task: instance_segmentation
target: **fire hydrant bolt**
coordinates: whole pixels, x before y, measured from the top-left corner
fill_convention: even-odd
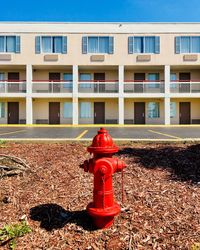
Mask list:
[[[112,138],[104,128],[101,128],[98,133],[94,138],[91,146],[87,148],[88,152],[92,153],[93,157],[89,161],[85,161],[81,166],[87,172],[94,173],[94,183],[93,198],[93,202],[89,203],[87,207],[87,211],[89,215],[93,217],[94,222],[97,228],[106,228],[112,225],[115,216],[120,213],[120,206],[114,200],[113,190],[112,183],[112,175],[116,172],[120,172],[125,166],[124,162],[116,158],[112,158],[112,155],[118,151],[118,147],[114,144]]]

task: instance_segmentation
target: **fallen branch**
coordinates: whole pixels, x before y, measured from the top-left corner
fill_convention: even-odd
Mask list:
[[[28,164],[24,163],[26,162],[24,161],[20,158],[15,156],[12,156],[4,154],[0,154],[0,158],[1,157],[7,158],[12,160],[16,162],[16,163],[20,163],[21,164],[27,168],[30,168]],[[1,161],[1,158],[0,159]]]
[[[30,168],[22,159],[17,157],[3,154],[0,154],[0,178],[7,176],[17,175],[25,171]]]

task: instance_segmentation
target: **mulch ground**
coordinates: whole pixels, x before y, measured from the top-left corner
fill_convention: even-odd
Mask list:
[[[92,199],[93,178],[92,174],[86,173],[78,167],[90,155],[86,153],[86,144],[38,143],[29,143],[25,144],[11,143],[0,146],[0,154],[7,154],[19,157],[25,161],[31,168],[22,175],[0,178],[0,227],[6,224],[18,222],[22,218],[26,217],[32,231],[17,241],[17,249],[39,249],[59,250],[64,249],[92,249],[96,250],[105,249],[171,249],[192,249],[192,245],[200,242],[200,144],[137,144],[120,145],[120,151],[117,156],[125,161],[127,165],[124,178],[124,201],[121,214],[116,218],[112,227],[106,230],[95,230],[90,219],[85,212],[85,207]],[[116,200],[121,201],[121,173],[113,175]],[[6,245],[1,249],[7,249]]]

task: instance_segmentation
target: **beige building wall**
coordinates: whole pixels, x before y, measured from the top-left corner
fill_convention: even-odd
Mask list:
[[[126,98],[124,104],[124,119],[128,121],[129,119],[129,123],[131,120],[133,124],[134,122],[134,103],[137,102],[145,102],[145,124],[164,124],[164,101],[160,99],[152,98],[154,99],[141,99],[143,98],[134,99]],[[160,111],[160,117],[158,118],[148,118],[148,103],[150,102],[157,102],[159,103]]]
[[[173,69],[173,68],[172,66],[171,73],[175,73],[177,78],[178,81],[179,79],[179,73],[190,73],[191,79],[191,81],[195,81],[200,82],[200,66],[199,69],[194,69],[188,66],[189,67],[179,67],[179,69]]]
[[[114,65],[118,64],[131,65],[133,64],[138,65],[143,65],[145,62],[145,65],[163,65],[167,64],[180,65],[184,65],[183,54],[174,54],[174,40],[176,36],[180,34],[165,34],[156,33],[156,36],[160,36],[160,54],[150,54],[151,58],[150,61],[144,62],[143,61],[139,62],[137,60],[137,54],[128,54],[128,37],[132,35],[139,35],[135,32],[128,34],[111,34],[109,33],[105,34],[93,33],[92,36],[114,36],[114,46],[115,44],[114,54],[106,54],[103,62],[98,62],[99,65]],[[58,54],[58,60],[55,64],[62,65],[71,65],[79,63],[79,65],[95,65],[98,63],[91,61],[91,54],[82,54],[82,34],[55,33],[52,32],[51,35],[54,36],[64,35],[68,36],[68,54]],[[50,61],[45,61],[43,53],[39,54],[35,54],[35,35],[31,34],[21,34],[21,44],[23,49],[21,54],[12,54],[12,59],[10,63],[16,64],[20,61],[24,61],[26,63],[30,63],[38,65],[43,64],[47,65],[51,65],[53,63]],[[148,36],[154,36],[154,33],[148,33]],[[146,33],[141,33],[140,36],[146,36]],[[86,36],[92,34],[83,34]],[[192,64],[196,64],[193,61]],[[47,35],[45,34],[39,34],[42,35]],[[181,35],[188,35],[186,34],[182,34]],[[195,34],[189,34],[192,35],[197,35]],[[25,45],[28,44],[28,46]],[[189,64],[191,63],[187,62]]]
[[[78,63],[80,65],[134,65],[194,65],[198,65],[199,54],[196,61],[184,61],[184,54],[175,54],[174,48],[175,48],[174,42],[176,36],[185,35],[189,33],[168,33],[156,32],[156,28],[154,32],[143,33],[132,32],[127,34],[119,33],[96,33],[98,32],[87,33],[83,32],[79,33],[68,33],[66,28],[66,32],[56,32],[52,30],[50,33],[41,32],[41,33],[36,32],[35,34],[31,33],[31,29],[28,33],[20,32],[16,32],[14,33],[21,36],[21,53],[19,54],[11,53],[11,59],[5,64],[12,65],[18,65],[22,64],[43,65],[51,65],[56,63],[56,65],[73,65]],[[58,61],[47,61],[44,59],[44,55],[49,55],[43,53],[39,54],[35,54],[35,36],[46,36],[44,35],[59,36],[68,36],[68,54],[58,54]],[[82,54],[82,39],[83,35],[86,36],[114,36],[114,54],[105,54],[105,60],[101,62],[95,62],[91,61],[91,54]],[[160,36],[160,54],[150,54],[150,61],[137,61],[138,54],[128,54],[128,37],[133,35],[146,36]],[[196,33],[192,33],[192,31],[189,35],[194,36],[199,35]],[[7,33],[2,33],[5,35]],[[1,28],[0,33],[1,35]]]
[[[105,120],[117,120],[118,122],[118,100],[113,98],[107,99],[103,98],[93,99],[84,98],[80,98],[79,101],[79,123],[82,124],[93,124],[94,122],[94,102],[105,102]],[[82,102],[90,102],[91,104],[91,114],[92,114],[91,118],[80,118],[80,103]]]
[[[72,71],[68,70],[70,69],[63,70],[57,69],[55,66],[55,69],[51,69],[51,68],[48,70],[37,69],[33,70],[33,80],[37,81],[41,80],[44,81],[46,81],[44,80],[49,81],[49,73],[60,73],[60,79],[63,80],[63,74],[66,73],[71,73],[72,75]]]
[[[21,119],[21,122],[26,119],[26,100],[21,98],[20,99],[16,98],[0,98],[0,102],[4,102],[5,104],[5,116],[4,118],[0,118],[0,124],[7,124],[8,120],[7,117],[8,119],[8,102],[19,102],[19,122]]]
[[[175,102],[176,104],[176,116],[172,118],[171,119],[171,124],[179,124],[179,114],[180,116],[179,107],[179,103],[182,102],[190,102],[191,108],[191,122],[192,124],[192,120],[198,119],[199,121],[200,119],[200,98],[173,98],[172,97],[171,102]]]
[[[108,70],[106,67],[101,69],[96,68],[95,70],[91,68],[92,69],[80,69],[79,72],[79,76],[80,78],[80,74],[85,73],[91,74],[92,80],[94,80],[94,73],[105,73],[105,80],[118,80],[118,72],[116,69],[115,71],[113,70],[114,71]]]
[[[95,23],[81,23],[77,24],[63,23],[6,23],[2,22],[0,26],[0,35],[19,35],[21,39],[21,51],[19,54],[11,53],[0,53],[0,72],[5,72],[5,79],[7,79],[8,72],[20,72],[20,80],[25,80],[28,75],[29,82],[32,79],[30,67],[27,67],[28,73],[26,71],[26,65],[33,65],[33,81],[49,81],[49,72],[60,72],[63,80],[63,73],[72,73],[73,68],[75,73],[76,64],[79,69],[79,73],[91,73],[94,79],[94,73],[101,73],[105,72],[105,79],[109,81],[112,80],[118,80],[118,69],[119,65],[124,65],[125,69],[124,77],[125,81],[134,79],[134,73],[146,73],[146,80],[149,73],[160,73],[160,80],[164,80],[164,71],[165,65],[171,66],[171,73],[176,73],[178,81],[180,72],[191,72],[191,81],[200,81],[200,54],[175,54],[175,36],[200,36],[200,23],[189,24],[185,23],[178,24],[174,23],[170,24],[134,23]],[[124,120],[134,120],[134,102],[144,101],[146,105],[146,124],[164,124],[164,99],[153,98],[151,95],[142,95],[149,98],[139,98],[140,93],[138,93],[138,98],[124,98]],[[48,102],[53,101],[60,102],[60,121],[64,124],[72,123],[72,119],[64,119],[63,114],[63,105],[65,101],[73,102],[71,98],[64,97],[65,93],[59,93],[60,95],[49,94],[44,98],[33,98],[33,120],[35,124],[39,120],[46,120],[48,123],[49,113]],[[160,36],[160,54],[128,54],[128,36]],[[67,36],[67,54],[49,54],[47,53],[35,54],[35,36]],[[114,36],[114,54],[96,54],[94,53],[82,54],[82,36]],[[79,106],[81,101],[88,101],[92,103],[92,118],[88,119],[81,119],[79,116],[79,123],[93,123],[94,111],[94,101],[105,101],[105,120],[118,120],[119,116],[118,111],[118,99],[112,97],[112,93],[105,98],[103,93],[96,99],[90,95],[84,98],[79,98]],[[175,100],[177,112],[175,117],[171,119],[172,124],[179,124],[179,101],[191,101],[191,119],[200,119],[199,104],[200,106],[200,96],[198,99],[199,88],[197,85],[196,92],[191,94],[185,93],[192,98],[173,98],[171,101]],[[25,98],[20,99],[16,96],[24,97],[16,93],[15,98],[11,99],[10,93],[4,93],[9,97],[2,99],[6,104],[6,113],[8,100],[17,100],[20,104],[20,120],[26,119],[26,105]],[[147,105],[151,101],[155,101],[160,103],[160,117],[152,119],[148,118]],[[45,86],[41,83],[40,88],[36,91],[44,93],[44,95],[37,95],[45,97],[44,92],[48,92],[49,86]],[[27,98],[31,100],[31,85],[28,86]],[[94,61],[93,55],[100,55],[102,61]],[[78,98],[77,88],[71,96]],[[120,88],[119,96],[120,100],[124,97]],[[2,118],[0,123],[6,123],[8,118]],[[75,74],[75,87],[78,80],[79,76]],[[169,97],[167,90],[165,97]],[[121,80],[123,74],[120,70]],[[107,85],[106,90],[110,88]]]
[[[159,68],[157,69],[155,66],[154,69],[142,68],[139,70],[138,69],[128,70],[125,71],[125,81],[128,80],[128,81],[130,80],[134,80],[134,74],[137,73],[145,73],[145,80],[148,80],[148,74],[151,73],[159,73],[159,75],[160,79],[158,80],[164,80],[164,71]]]
[[[14,67],[9,67],[9,68],[5,66],[4,67],[0,66],[0,73],[4,73],[5,80],[9,79],[8,78],[8,73],[11,72],[19,72],[19,79],[22,81],[26,80],[26,72],[24,68],[24,70],[18,69],[17,69]]]
[[[40,122],[41,123],[49,123],[49,102],[60,102],[60,123],[63,124],[72,124],[72,118],[64,118],[64,103],[67,102],[72,102],[72,99],[68,98],[61,98],[63,99],[55,98],[47,98],[49,99],[41,98],[34,98],[33,103],[33,123],[36,124]]]

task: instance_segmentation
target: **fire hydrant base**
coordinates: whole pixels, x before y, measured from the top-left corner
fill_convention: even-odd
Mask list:
[[[95,208],[93,202],[92,202],[88,204],[87,209],[88,214],[92,217],[96,227],[100,229],[105,228],[107,228],[111,226],[114,220],[114,216],[115,216],[120,213],[120,207],[116,202],[112,207],[104,208]]]

